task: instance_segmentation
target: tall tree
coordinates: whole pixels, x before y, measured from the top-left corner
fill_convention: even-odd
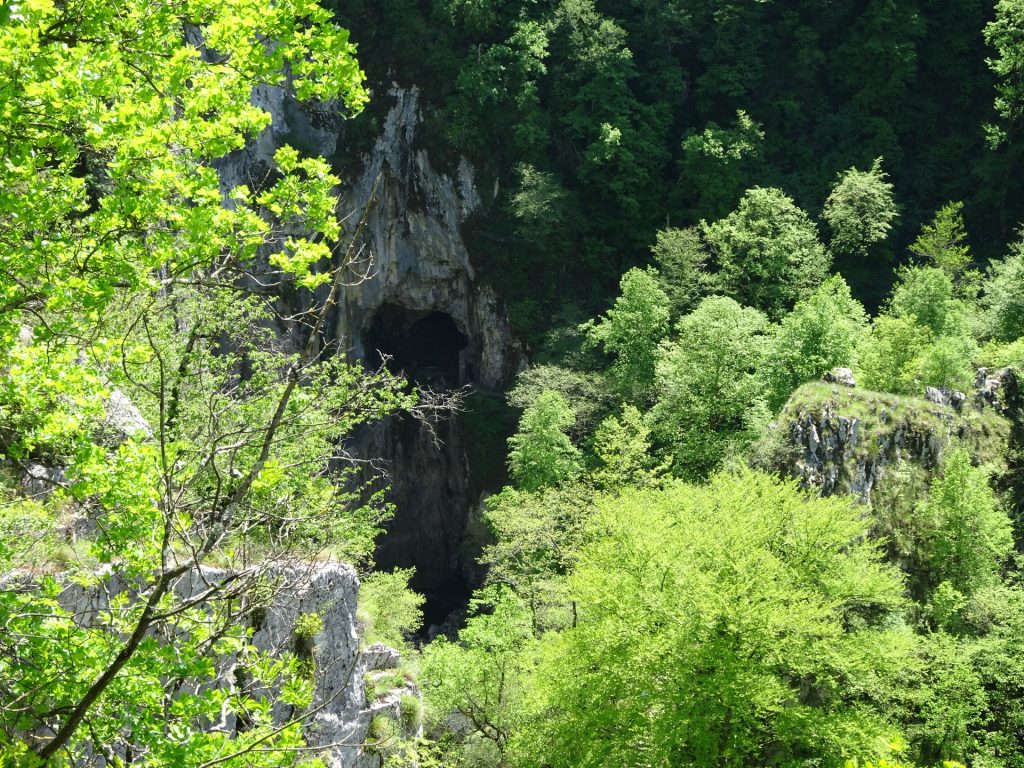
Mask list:
[[[799,302],[774,330],[769,346],[765,369],[769,390],[769,402],[773,409],[780,408],[792,392],[802,383],[820,378],[826,371],[838,366],[854,367],[858,344],[866,331],[867,317],[862,306],[850,294],[850,289],[840,276],[833,276],[826,281],[809,297]]]
[[[763,314],[754,309],[742,307],[730,298],[717,296],[704,299],[693,312],[680,319],[676,329],[678,340],[663,344],[660,350],[656,373],[656,403],[650,414],[653,434],[673,458],[673,471],[690,478],[700,478],[715,470],[726,457],[752,439],[766,414],[761,396],[763,388],[759,374],[763,365],[768,322]]]
[[[834,254],[867,258],[870,248],[886,240],[897,216],[897,211],[893,196],[893,185],[886,180],[886,175],[882,169],[881,158],[877,158],[868,171],[861,171],[854,167],[839,175],[825,204],[822,216],[828,224],[831,235],[830,246]]]
[[[523,413],[517,433],[509,439],[509,467],[513,478],[519,486],[529,491],[535,491],[547,486],[556,486],[577,476],[582,470],[581,453],[565,433],[576,420],[572,410],[562,395],[555,391],[550,390],[542,393]]]
[[[6,461],[23,470],[31,461],[63,466],[65,479],[45,503],[4,487],[7,504],[0,527],[0,571],[14,570],[19,588],[0,590],[0,763],[106,765],[138,760],[167,765],[269,765],[302,753],[303,727],[323,704],[311,703],[312,685],[295,656],[270,657],[247,648],[248,625],[277,587],[296,588],[315,553],[355,559],[367,556],[381,515],[330,478],[339,440],[357,424],[411,403],[397,381],[350,366],[323,344],[327,318],[351,272],[354,251],[340,248],[334,178],[325,162],[281,148],[271,174],[252,186],[223,190],[214,164],[267,128],[271,117],[250,101],[254,87],[270,87],[351,115],[368,97],[349,37],[315,2],[273,3],[225,0],[178,3],[31,0],[0,8],[0,140],[5,161],[0,166],[0,365],[6,373],[0,400],[0,448]],[[92,618],[74,613],[63,590],[70,587],[103,596]],[[70,557],[60,548],[69,515],[79,515],[90,532]],[[261,293],[287,289],[299,298],[293,315],[281,317]],[[222,660],[238,662],[233,685],[220,686]],[[274,329],[292,329],[295,346],[283,348]],[[238,715],[240,728],[199,728]]]
[[[772,477],[747,473],[716,477],[708,486],[673,485],[661,491],[631,491],[601,501],[591,525],[595,539],[584,546],[569,585],[579,613],[577,625],[547,639],[533,681],[536,691],[529,703],[530,722],[511,743],[523,756],[520,765],[583,766],[630,765],[640,760],[650,765],[790,765],[809,760],[838,768],[848,759],[885,757],[899,729],[885,714],[892,687],[912,658],[913,636],[900,619],[902,584],[899,572],[881,563],[877,549],[864,539],[861,513],[848,498],[815,499]]]
[[[816,227],[806,214],[781,190],[768,188],[753,188],[746,192],[735,211],[724,218],[711,224],[702,223],[703,234],[719,272],[718,278],[722,289],[741,303],[758,308],[773,318],[778,318],[825,279],[830,263],[829,255],[819,240]]]
[[[668,298],[659,285],[655,272],[635,268],[623,275],[620,285],[621,293],[605,316],[584,326],[589,344],[599,345],[614,358],[609,372],[613,386],[627,402],[638,404],[646,402],[653,382],[658,343],[667,335],[669,324]]]

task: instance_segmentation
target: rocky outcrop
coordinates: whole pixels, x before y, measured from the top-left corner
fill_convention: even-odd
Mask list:
[[[360,161],[361,170],[339,189],[339,214],[347,236],[352,236],[365,213],[365,225],[356,244],[361,260],[346,288],[333,325],[332,338],[357,359],[365,359],[373,350],[367,348],[366,337],[377,311],[389,304],[423,317],[435,312],[447,314],[468,340],[466,355],[470,381],[485,389],[501,389],[519,368],[523,351],[513,336],[496,294],[477,277],[461,234],[462,224],[480,205],[472,166],[464,159],[447,175],[435,169],[426,150],[417,144],[417,133],[422,121],[419,89],[393,86],[379,97],[392,103],[372,151]],[[300,107],[275,86],[255,89],[252,101],[272,115],[272,125],[244,149],[232,154],[219,165],[223,190],[266,178],[275,150],[286,142],[312,154],[328,157],[344,154],[344,119],[328,108]],[[298,299],[282,296],[284,303]]]
[[[424,315],[438,311],[450,316],[470,343],[466,353],[471,370],[470,380],[485,389],[501,389],[519,367],[521,353],[493,291],[478,281],[460,231],[463,223],[481,204],[475,186],[473,168],[463,158],[452,177],[435,171],[426,150],[417,147],[416,133],[421,121],[418,90],[393,87],[387,96],[395,101],[385,120],[383,129],[358,179],[343,194],[344,207],[357,213],[369,209],[362,243],[373,260],[368,279],[347,288],[336,326],[339,338],[350,340],[355,356],[366,357],[365,334],[377,310],[390,303]],[[351,231],[356,223],[351,220],[346,227]]]
[[[399,740],[414,738],[419,732],[419,694],[414,684],[401,675],[380,685],[382,671],[395,672],[401,660],[397,651],[377,644],[361,651],[356,618],[359,582],[353,567],[338,563],[322,563],[272,569],[268,574],[273,582],[283,584],[266,610],[255,612],[249,641],[257,650],[274,656],[299,649],[313,661],[314,696],[310,710],[315,713],[304,729],[309,745],[325,747],[320,757],[329,768],[381,768],[385,754],[375,745],[374,722],[381,718],[394,722],[394,732]],[[101,587],[87,588],[75,584],[66,588],[59,598],[62,606],[82,625],[104,626],[111,600],[133,588],[109,569]],[[180,600],[187,600],[223,580],[227,572],[212,568],[191,571],[175,582],[174,591]],[[212,686],[229,688],[239,683],[239,673],[234,656],[217,660],[217,676]],[[240,726],[234,714],[226,710],[221,721],[210,726],[232,733]],[[316,615],[320,631],[308,638],[299,627],[301,618]],[[273,710],[276,719],[283,722],[293,715],[291,707],[277,701]],[[212,685],[205,679],[180,688],[184,693],[195,693]],[[367,680],[377,680],[377,689],[368,697]]]
[[[938,467],[947,448],[954,442],[965,444],[977,462],[998,463],[1003,461],[1010,432],[1010,423],[992,407],[980,409],[962,407],[966,397],[954,397],[962,393],[936,391],[938,397],[921,399],[867,391],[829,383],[813,383],[798,389],[781,414],[775,429],[777,444],[770,462],[775,470],[798,479],[803,486],[818,489],[824,495],[850,493],[867,503],[890,467],[901,462],[910,462],[930,471]]]
[[[985,368],[979,368],[976,374],[975,385],[975,402],[980,407],[988,406],[1014,421],[1021,421],[1020,412],[1024,405],[1021,396],[1019,379],[1015,371],[1011,368],[1004,368],[998,371],[990,372]]]
[[[840,384],[844,386],[852,387],[856,386],[856,382],[852,370],[846,367],[837,367],[825,373],[823,377],[825,382]]]
[[[1024,546],[1024,393],[1021,389],[1019,377],[1011,367],[992,372],[984,368],[979,368],[975,382],[975,402],[978,407],[989,408],[1005,417],[1011,425],[1007,455],[1007,470],[1000,479],[999,486],[1006,492],[1012,503],[1012,512],[1019,546]]]
[[[21,487],[27,497],[38,499],[43,499],[55,490],[68,484],[64,467],[51,467],[38,463],[30,463],[25,466],[21,479]]]
[[[924,398],[930,402],[942,405],[948,405],[953,407],[953,409],[959,412],[966,401],[966,397],[965,393],[946,387],[937,388],[929,386],[925,388]]]

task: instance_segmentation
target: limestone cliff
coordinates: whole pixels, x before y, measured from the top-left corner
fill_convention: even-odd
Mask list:
[[[436,312],[449,316],[468,342],[463,354],[465,378],[485,389],[501,389],[520,366],[522,353],[493,290],[478,280],[461,234],[461,225],[480,205],[472,166],[462,158],[452,176],[434,169],[427,150],[418,145],[417,132],[422,122],[417,88],[392,87],[379,97],[391,104],[373,149],[355,164],[360,170],[342,183],[338,213],[347,234],[351,236],[365,211],[366,225],[357,244],[362,260],[358,276],[347,285],[333,328],[333,338],[360,360],[372,354],[367,339],[377,313],[384,307],[398,307],[408,313],[409,324]],[[275,149],[288,142],[307,152],[329,158],[345,155],[345,121],[328,107],[299,106],[275,86],[255,89],[253,101],[272,115],[272,125],[244,149],[234,153],[218,166],[224,190],[253,183],[267,176]],[[283,302],[301,300],[285,296]]]
[[[275,149],[286,142],[323,157],[346,158],[345,168],[357,168],[343,181],[338,212],[348,238],[359,232],[355,247],[360,256],[359,276],[347,285],[327,337],[349,355],[372,366],[384,359],[423,388],[450,389],[466,385],[485,391],[502,391],[522,364],[523,354],[493,290],[479,281],[461,234],[462,223],[481,205],[471,165],[462,158],[447,174],[436,169],[417,135],[423,126],[418,89],[393,86],[375,98],[388,104],[380,131],[369,152],[355,162],[347,154],[346,122],[328,107],[299,107],[276,88],[257,88],[253,100],[272,115],[272,125],[244,150],[234,153],[220,167],[224,189],[267,177]],[[474,556],[464,546],[473,508],[461,415],[451,414],[437,429],[440,445],[413,420],[393,419],[362,431],[348,448],[355,457],[378,459],[389,476],[395,513],[375,558],[380,568],[416,567],[415,588],[427,595],[428,622],[438,621],[469,594]],[[302,297],[283,295],[276,298],[285,311]]]
[[[388,738],[396,741],[419,736],[419,692],[402,675],[386,677],[381,672],[398,668],[399,653],[383,646],[361,647],[356,618],[359,584],[354,568],[340,563],[307,564],[274,570],[275,580],[283,585],[267,609],[252,614],[250,643],[259,651],[274,655],[292,651],[311,657],[314,682],[313,715],[304,727],[308,744],[325,748],[320,756],[329,768],[381,768],[389,743],[381,743],[381,722],[389,722]],[[111,600],[132,589],[111,571],[100,588],[86,589],[73,584],[64,590],[59,601],[83,626],[105,626]],[[203,592],[227,574],[216,569],[206,568],[188,573],[176,582],[174,590],[182,601]],[[240,672],[234,656],[218,659],[215,686],[228,688],[238,684]],[[297,628],[301,616],[318,615],[322,629],[312,637],[304,637]],[[214,727],[232,734],[240,727],[235,715],[228,711]],[[277,701],[274,710],[275,719],[284,721],[293,716],[291,708]],[[185,682],[180,691],[193,694],[210,681]],[[374,682],[373,690],[368,690],[366,680]],[[107,745],[116,752],[123,747]]]

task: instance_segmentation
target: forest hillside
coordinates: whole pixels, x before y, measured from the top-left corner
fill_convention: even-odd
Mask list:
[[[1024,768],[1024,287],[1024,0],[0,0],[0,767],[408,768]]]

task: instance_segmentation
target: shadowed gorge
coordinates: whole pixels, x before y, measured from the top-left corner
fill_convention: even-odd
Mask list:
[[[472,505],[468,494],[469,472],[463,436],[463,413],[453,412],[443,415],[430,427],[408,415],[390,418],[372,428],[364,454],[385,456],[391,481],[386,496],[394,506],[394,516],[385,525],[385,533],[378,538],[375,560],[377,569],[387,571],[397,568],[416,568],[411,585],[425,596],[424,628],[442,624],[450,614],[464,608],[478,580],[474,577],[476,550],[466,542]],[[414,386],[443,393],[468,383],[471,372],[466,357],[469,340],[449,314],[438,311],[414,310],[396,303],[385,302],[372,313],[363,334],[366,364],[373,368],[385,363],[390,370],[407,378]]]

